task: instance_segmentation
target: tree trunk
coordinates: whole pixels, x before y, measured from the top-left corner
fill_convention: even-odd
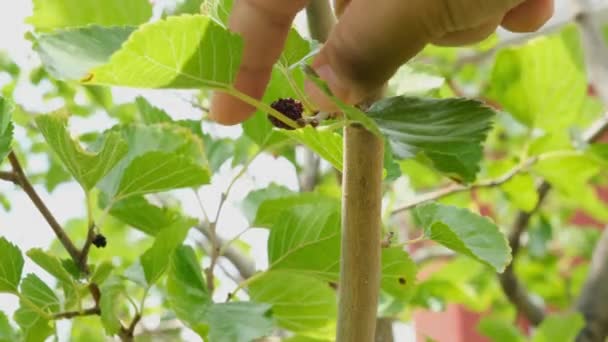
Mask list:
[[[381,189],[383,165],[383,140],[358,125],[351,125],[346,128],[344,134],[344,162],[342,208],[342,235],[341,268],[339,286],[339,310],[336,342],[374,342],[378,298],[380,282],[381,226],[381,207],[382,193]]]

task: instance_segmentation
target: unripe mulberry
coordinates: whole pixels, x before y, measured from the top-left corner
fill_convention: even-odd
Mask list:
[[[93,246],[94,245],[98,248],[102,248],[106,247],[107,243],[106,237],[101,234],[97,234],[92,241]]]
[[[293,120],[300,125],[303,126],[302,121],[303,106],[301,102],[297,100],[290,98],[283,98],[285,99],[280,99],[272,103],[271,107],[276,110]],[[276,127],[286,129],[295,129],[289,126],[278,119],[268,114],[268,118],[272,124]]]

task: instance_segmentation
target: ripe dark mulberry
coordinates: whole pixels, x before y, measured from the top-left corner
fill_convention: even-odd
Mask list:
[[[98,248],[102,248],[106,247],[107,243],[107,241],[106,237],[101,234],[97,234],[92,241],[92,244],[96,246]]]
[[[272,108],[280,112],[291,119],[295,121],[300,125],[303,125],[299,122],[302,121],[303,106],[301,102],[297,100],[290,98],[284,98],[276,101],[271,104]],[[276,127],[286,129],[295,129],[289,126],[278,119],[268,114],[268,118],[272,124]]]

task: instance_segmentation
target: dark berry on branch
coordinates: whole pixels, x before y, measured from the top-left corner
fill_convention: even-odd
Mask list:
[[[106,247],[107,243],[106,237],[101,234],[97,234],[92,241],[93,246],[94,245],[98,248],[102,248]]]
[[[285,99],[280,99],[272,103],[271,107],[291,119],[295,121],[298,125],[302,125],[301,121],[302,121],[303,106],[301,102],[297,100],[290,98],[283,98]],[[269,121],[276,127],[286,129],[295,129],[289,126],[278,119],[268,114]]]

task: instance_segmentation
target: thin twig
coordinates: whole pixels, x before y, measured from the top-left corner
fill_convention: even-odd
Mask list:
[[[14,183],[16,185],[20,185],[19,183],[19,179],[18,175],[13,172],[10,172],[0,171],[0,179],[6,181]]]
[[[80,311],[70,311],[58,313],[52,316],[54,320],[69,319],[76,317],[85,316],[100,315],[101,311],[99,307],[94,307]]]
[[[24,172],[14,152],[12,150],[8,156],[9,161],[13,169],[13,173],[16,175],[18,183],[48,223],[58,239],[75,263],[79,265],[80,253],[64,230],[55,218],[37,193]],[[84,273],[88,273],[88,269],[86,265],[81,269]]]
[[[469,185],[465,185],[454,183],[445,187],[420,195],[413,199],[413,200],[398,207],[391,212],[392,216],[401,212],[406,211],[420,204],[430,201],[436,200],[458,193],[472,191],[477,189],[497,187],[504,184],[509,181],[514,177],[527,169],[540,159],[537,157],[532,157],[514,167],[499,178],[480,182]]]

